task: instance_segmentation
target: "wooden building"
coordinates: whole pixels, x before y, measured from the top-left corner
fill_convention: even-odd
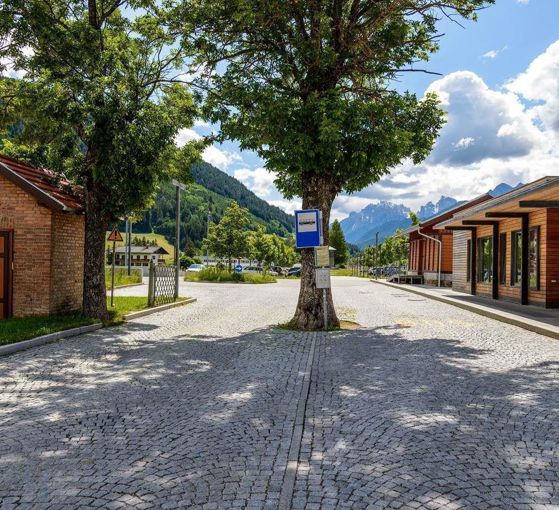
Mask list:
[[[422,222],[409,228],[405,232],[409,237],[408,274],[422,276],[425,284],[437,285],[439,274],[439,260],[441,268],[441,286],[450,286],[452,282],[453,262],[453,240],[452,231],[443,229],[435,229],[434,226],[449,219],[455,214],[491,199],[491,195],[486,194],[468,202],[462,203]]]
[[[436,228],[453,232],[453,290],[491,298],[550,307],[559,307],[559,177],[545,177],[476,206],[457,213],[451,218],[439,223]]]
[[[79,189],[66,180],[48,170],[34,167],[0,155],[0,319],[12,316],[46,315],[78,310],[82,308],[85,228],[82,202]]]
[[[169,252],[162,247],[158,246],[143,246],[131,245],[131,266],[142,266],[147,267],[152,259],[156,265],[160,265],[165,263],[165,257],[169,255]],[[127,252],[126,254],[127,246],[116,247],[116,254],[115,265],[119,266],[123,266],[127,265]]]

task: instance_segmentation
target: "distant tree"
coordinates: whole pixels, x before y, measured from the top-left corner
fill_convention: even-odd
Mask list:
[[[330,228],[329,239],[329,245],[337,250],[334,255],[335,265],[345,264],[347,260],[348,254],[347,244],[345,238],[340,222],[336,218]]]
[[[195,85],[206,92],[206,117],[220,125],[222,139],[238,139],[244,149],[253,149],[266,161],[266,168],[276,173],[276,184],[287,198],[301,196],[303,209],[321,209],[325,244],[327,244],[332,203],[339,193],[357,191],[377,181],[407,158],[417,165],[428,155],[444,121],[444,115],[435,96],[429,93],[421,100],[411,93],[399,91],[394,85],[401,72],[424,71],[415,63],[427,60],[438,48],[438,20],[443,17],[459,16],[474,20],[477,9],[489,4],[492,0],[211,0],[183,0],[182,23],[185,47],[192,53]],[[303,249],[301,286],[297,308],[291,324],[298,329],[319,329],[323,323],[323,293],[315,285],[313,249]],[[328,324],[339,325],[331,294],[327,291]]]
[[[246,256],[249,251],[249,239],[247,228],[249,222],[248,215],[248,210],[240,207],[234,200],[226,210],[218,225],[211,222],[208,235],[204,241],[203,250],[207,249],[212,254],[220,258],[224,258],[228,260],[228,268],[231,273],[232,269],[232,259]]]
[[[412,211],[411,210],[408,214],[408,216],[413,226],[415,226],[419,224],[420,223],[420,219],[416,213]]]
[[[262,227],[258,227],[256,231],[250,232],[249,239],[249,248],[250,258],[257,260],[261,265],[265,272],[274,261],[276,257],[276,248],[271,235],[265,233],[265,231]]]

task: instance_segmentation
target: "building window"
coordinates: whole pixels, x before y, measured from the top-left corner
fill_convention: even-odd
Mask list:
[[[471,279],[471,258],[472,252],[471,254],[472,246],[472,242],[471,240],[467,240],[467,261],[466,276],[466,280],[468,283]]]
[[[531,290],[539,290],[540,286],[539,271],[539,262],[540,264],[539,255],[539,227],[534,227],[529,230],[529,250],[528,254],[529,258],[529,285]]]
[[[491,237],[486,237],[478,239],[478,272],[477,281],[480,282],[489,283],[492,281],[493,271],[492,263],[493,245]]]
[[[511,239],[511,285],[515,286],[521,284],[522,274],[522,235],[521,231],[512,232]]]
[[[502,285],[506,285],[506,267],[507,245],[507,234],[501,234],[499,242],[499,283]]]

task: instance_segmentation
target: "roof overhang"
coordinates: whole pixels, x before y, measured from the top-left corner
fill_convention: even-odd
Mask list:
[[[559,197],[559,177],[555,176],[549,176],[511,191],[505,194],[487,201],[454,215],[453,217],[436,225],[437,229],[461,226],[477,222],[478,225],[482,225],[490,218],[497,220],[500,218],[520,218],[533,211],[541,209],[543,207],[526,207],[526,205],[540,205],[546,201],[550,202]]]
[[[67,206],[29,181],[24,178],[4,163],[0,161],[0,174],[31,195],[41,204],[53,210],[72,213],[76,213],[80,212],[79,210],[67,207]]]

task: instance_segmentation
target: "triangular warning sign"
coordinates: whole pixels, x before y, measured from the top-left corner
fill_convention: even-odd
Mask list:
[[[123,238],[118,228],[118,227],[115,226],[112,231],[108,238],[108,241],[115,242],[123,242]]]

